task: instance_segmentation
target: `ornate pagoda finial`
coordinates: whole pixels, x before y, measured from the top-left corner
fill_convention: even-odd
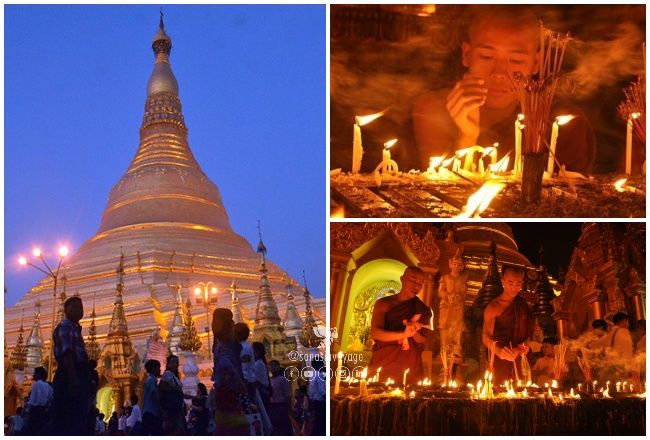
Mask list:
[[[268,278],[268,270],[266,266],[265,257],[267,251],[261,239],[261,231],[260,233],[260,243],[258,247],[258,252],[261,256],[261,262],[259,271],[261,276],[260,289],[256,311],[255,320],[255,328],[257,329],[261,326],[280,326],[281,322],[275,301],[272,295],[271,288]]]
[[[318,347],[324,338],[317,336],[314,330],[317,326],[315,321],[311,304],[311,295],[308,289],[304,269],[303,271],[304,289],[303,296],[304,296],[306,312],[302,335],[299,340],[303,346],[310,348]]]
[[[302,335],[303,327],[303,322],[298,313],[295,305],[295,301],[293,293],[293,285],[287,276],[287,283],[285,287],[287,297],[286,312],[284,326],[286,335],[289,337],[294,337],[298,338]]]
[[[11,356],[11,361],[12,365],[15,370],[24,370],[26,366],[26,348],[24,345],[24,337],[23,339],[24,328],[23,324],[24,318],[24,309],[21,316],[21,323],[19,329],[19,333],[16,345],[13,350]]]
[[[177,285],[174,316],[168,334],[168,348],[171,353],[178,356],[181,349],[179,348],[181,338],[185,331],[185,319],[184,306],[181,294],[181,286]]]
[[[261,223],[259,219],[258,222],[258,227],[259,243],[257,248],[257,252],[260,256],[262,264],[266,263],[265,262],[265,258],[267,251],[262,239],[261,228]]]
[[[98,360],[100,355],[100,348],[97,342],[96,333],[96,325],[95,318],[96,320],[95,300],[95,296],[93,293],[93,307],[90,315],[91,321],[89,328],[89,335],[86,342],[86,349],[88,356],[89,360]]]
[[[202,344],[197,332],[191,311],[191,304],[189,294],[185,304],[185,313],[183,317],[184,329],[183,333],[181,335],[178,347],[183,351],[196,352],[201,348]]]
[[[65,318],[65,310],[64,304],[67,298],[67,278],[65,272],[61,278],[63,288],[61,292],[59,297],[60,301],[59,304],[59,308],[57,312],[57,317],[56,324],[62,322]]]
[[[29,335],[27,339],[26,348],[26,364],[29,372],[35,368],[42,365],[44,344],[40,327],[40,310],[41,306],[40,299],[36,299],[35,308],[34,321]]]
[[[159,28],[163,30],[164,30],[164,23],[163,18],[164,14],[163,13],[163,9],[161,5],[160,10],[160,17]]]
[[[123,294],[124,292],[124,255],[121,248],[119,263],[116,272],[118,276],[116,287],[116,293],[113,311],[109,327],[108,337],[115,336],[123,336],[128,337],[128,328],[124,310]]]

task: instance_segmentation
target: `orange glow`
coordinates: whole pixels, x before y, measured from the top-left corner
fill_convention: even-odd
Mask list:
[[[634,112],[630,114],[630,116],[632,119],[636,119],[640,117],[641,115],[641,113],[639,112]]]
[[[67,256],[69,252],[69,248],[66,246],[60,246],[58,252],[61,258]]]
[[[437,168],[440,167],[444,160],[446,156],[447,155],[442,155],[444,156],[438,156],[430,157],[429,162],[429,166],[428,171],[434,173],[432,172],[436,172]],[[451,163],[452,158],[449,163]]]
[[[518,119],[519,121],[523,121],[525,118],[524,114],[518,114],[517,120]]]
[[[469,197],[467,202],[461,213],[455,218],[469,218],[473,216],[478,216],[488,208],[492,200],[502,191],[506,184],[492,181],[487,181],[473,194]]]
[[[213,294],[217,294],[217,290],[218,291],[216,287],[212,287],[211,289],[211,293]]]
[[[395,145],[398,141],[398,139],[393,139],[384,143],[384,148],[387,149],[388,149]]]
[[[373,121],[384,115],[384,114],[386,110],[373,114],[364,116],[356,116],[355,119],[356,124],[360,126],[364,126]]]
[[[455,154],[456,157],[463,157],[469,153],[470,151],[474,149],[474,147],[468,147],[456,151]]]
[[[510,153],[509,153],[504,156],[504,157],[494,164],[489,164],[489,168],[491,172],[504,172],[507,170],[509,163],[509,157]]]
[[[39,258],[37,257],[41,257],[41,250],[38,248],[34,248],[32,252],[33,256]]]
[[[625,192],[625,183],[627,182],[627,178],[622,178],[624,179],[620,179],[613,184],[614,188],[619,192]]]
[[[27,264],[27,261],[25,257],[21,256],[18,259],[19,264],[24,266],[25,265]]]
[[[197,295],[197,296],[201,294],[201,288],[197,287],[194,290],[195,295]]]
[[[345,209],[343,205],[341,205],[339,206],[331,212],[331,218],[345,218]]]
[[[558,125],[564,125],[572,120],[577,116],[574,115],[559,115],[561,116],[557,116],[555,120]]]

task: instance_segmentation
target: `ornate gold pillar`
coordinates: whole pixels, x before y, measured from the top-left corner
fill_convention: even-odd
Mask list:
[[[556,322],[557,331],[558,339],[566,338],[569,337],[568,331],[569,329],[568,327],[571,314],[569,312],[560,310],[555,312],[551,315]]]
[[[598,289],[594,289],[591,293],[585,295],[586,302],[591,305],[592,309],[593,316],[593,320],[602,319],[606,316],[607,310],[606,304],[607,302],[607,295]]]

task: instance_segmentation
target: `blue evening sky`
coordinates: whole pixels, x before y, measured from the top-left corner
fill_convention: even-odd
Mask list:
[[[164,9],[166,30],[172,39],[171,65],[178,82],[191,149],[205,173],[220,189],[233,229],[257,247],[257,219],[262,221],[262,231],[269,258],[302,283],[302,269],[306,271],[309,289],[316,298],[325,296],[325,188],[327,176],[325,160],[325,9],[324,5],[296,6],[213,5],[187,6],[166,5]],[[5,5],[5,137],[4,141],[5,177],[5,263],[6,305],[13,305],[40,277],[34,269],[19,269],[16,258],[37,243],[52,254],[59,241],[70,241],[73,251],[96,232],[110,189],[125,172],[137,148],[148,79],[153,66],[152,38],[158,30],[159,6]]]

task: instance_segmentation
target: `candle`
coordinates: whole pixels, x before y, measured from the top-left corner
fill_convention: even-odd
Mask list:
[[[547,173],[552,177],[554,167],[555,155],[557,144],[557,140],[559,133],[559,126],[567,123],[576,117],[572,115],[564,115],[556,117],[552,125],[552,130],[550,146],[550,152],[548,160]]]
[[[383,161],[387,161],[391,160],[390,150],[388,148],[384,148],[382,154],[382,159]]]
[[[632,175],[632,147],[633,125],[633,120],[639,117],[641,113],[635,112],[630,114],[627,121],[626,142],[625,170],[626,175]]]
[[[379,367],[376,372],[376,376],[375,374],[376,380],[374,381],[379,382],[379,375],[382,368],[383,367]]]
[[[407,375],[410,369],[408,368],[404,371],[403,376],[403,386],[405,390],[406,386]]]
[[[367,378],[367,367],[365,367],[362,372],[361,375],[360,387],[360,391],[359,395],[362,396],[367,396],[368,394],[366,376]]]
[[[363,154],[364,153],[362,144],[361,127],[369,123],[382,116],[386,110],[371,115],[363,116],[355,116],[353,143],[352,166],[352,173],[359,173],[361,166]]]
[[[521,173],[522,169],[522,161],[521,163],[522,155],[522,130],[525,126],[520,122],[524,120],[524,114],[519,114],[515,122],[515,153],[516,153],[514,166],[513,171],[516,173]]]
[[[338,361],[337,362],[336,378],[334,394],[338,394],[340,390],[341,373],[342,369],[343,352],[339,352],[337,356]]]
[[[354,132],[353,143],[352,166],[352,173],[359,173],[361,166],[363,151],[361,135],[361,129],[359,123],[359,117],[355,117]]]
[[[494,165],[496,164],[497,160],[497,149],[499,146],[499,142],[495,142],[493,145],[493,148],[490,153],[491,160],[491,164]]]

